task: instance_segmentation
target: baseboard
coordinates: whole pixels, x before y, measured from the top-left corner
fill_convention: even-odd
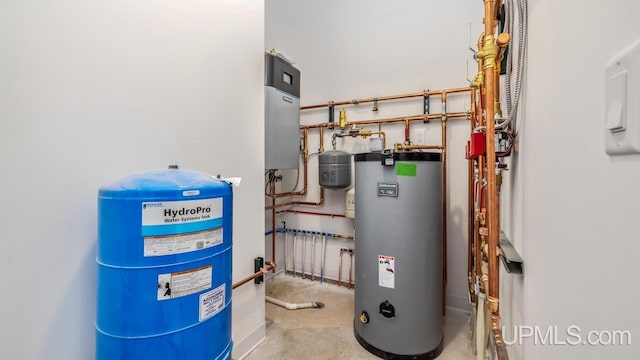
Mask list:
[[[242,339],[238,341],[234,341],[234,348],[232,352],[232,359],[237,360],[243,359],[256,348],[265,340],[266,334],[266,323],[262,322],[259,326]]]
[[[447,295],[446,300],[447,302],[446,307],[451,308],[465,312],[470,313],[472,309],[471,306],[467,297],[463,297],[452,295]]]

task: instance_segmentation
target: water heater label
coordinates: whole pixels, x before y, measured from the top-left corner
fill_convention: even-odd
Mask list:
[[[218,287],[208,292],[201,294],[199,298],[199,321],[202,321],[213,316],[219,312],[224,308],[225,304],[225,284],[223,284]]]
[[[377,185],[377,194],[378,196],[389,197],[397,197],[398,195],[398,183],[394,183],[378,182]]]
[[[185,233],[211,229],[222,225],[223,205],[223,198],[211,198],[209,199],[201,199],[181,201],[142,202],[142,236],[164,235]]]
[[[206,249],[222,243],[223,241],[223,228],[221,227],[215,229],[180,235],[152,236],[144,238],[144,257],[171,255]]]
[[[395,287],[395,257],[391,256],[379,255],[378,258],[379,273],[378,286],[382,287],[394,289]]]
[[[173,273],[159,274],[158,277],[157,300],[166,300],[178,298],[196,293],[211,288],[212,284],[212,266],[210,265],[194,269]]]

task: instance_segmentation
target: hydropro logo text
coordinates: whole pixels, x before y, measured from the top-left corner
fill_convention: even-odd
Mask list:
[[[164,212],[164,216],[167,217],[175,218],[176,216],[191,215],[206,214],[211,212],[211,208],[210,206],[208,207],[200,207],[188,209],[187,208],[183,208],[179,210],[165,209]]]

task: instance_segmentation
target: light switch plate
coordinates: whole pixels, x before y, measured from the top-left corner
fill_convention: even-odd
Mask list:
[[[605,109],[605,150],[608,155],[619,155],[640,153],[640,39],[614,56],[605,66],[605,90],[606,94]]]

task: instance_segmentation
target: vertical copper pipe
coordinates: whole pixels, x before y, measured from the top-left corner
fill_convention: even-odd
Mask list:
[[[324,127],[320,127],[319,132],[319,151],[320,153],[324,152]]]
[[[308,188],[308,161],[309,157],[308,142],[308,129],[303,129],[303,173],[304,171],[303,178],[303,194],[301,195],[306,195]]]
[[[478,166],[477,193],[476,192],[478,206],[474,215],[474,219],[475,229],[474,233],[475,237],[475,264],[476,282],[479,286],[482,275],[481,269],[482,263],[481,245],[484,238],[480,236],[480,227],[486,224],[480,222],[480,216],[485,210],[482,204],[485,175],[485,159],[484,155],[479,155],[477,162]],[[477,57],[478,67],[478,74],[476,78],[477,82],[478,92],[476,110],[476,126],[484,126],[485,122],[484,82],[484,61],[482,57]],[[483,53],[484,35],[484,31],[477,40],[478,53]]]
[[[488,247],[487,252],[489,272],[489,278],[488,301],[491,312],[492,330],[497,350],[503,348],[498,352],[503,358],[507,356],[501,334],[499,310],[499,273],[497,253],[499,230],[499,203],[496,174],[495,134],[496,94],[497,81],[496,70],[499,50],[494,37],[496,4],[494,0],[484,0],[485,14],[484,18],[485,28],[485,36],[483,54],[487,89],[486,94],[486,134],[487,174],[488,234]]]
[[[485,178],[485,161],[484,156],[479,156],[478,161],[478,168],[479,172],[477,188],[478,204],[477,212],[475,215],[476,228],[475,233],[476,240],[475,247],[475,256],[476,280],[479,281],[481,277],[482,255],[482,243],[485,237],[480,235],[480,227],[485,226],[484,221],[481,221],[481,218],[486,211],[484,201],[485,197],[484,196],[485,187],[483,185]]]
[[[488,231],[489,235],[488,246],[488,258],[490,279],[489,286],[489,298],[498,299],[498,284],[496,277],[498,271],[497,254],[497,241],[498,237],[497,220],[496,184],[495,169],[496,156],[495,151],[495,93],[496,79],[495,75],[497,48],[494,37],[494,26],[495,22],[493,18],[494,6],[494,0],[484,0],[485,16],[484,21],[485,25],[484,58],[484,65],[486,84],[486,143],[488,191]],[[492,312],[495,312],[495,307],[497,307],[497,302],[492,302]]]
[[[473,276],[474,240],[474,191],[475,187],[474,180],[474,160],[469,158],[468,163],[468,217],[468,249],[467,253],[468,261],[468,284],[470,297],[471,301],[475,303],[475,292],[473,284]],[[473,133],[475,126],[475,106],[476,94],[475,90],[471,92],[470,125],[470,133]]]
[[[447,276],[447,196],[447,154],[446,150],[447,142],[447,124],[446,107],[447,93],[443,91],[441,94],[442,104],[441,132],[442,152],[443,161],[442,188],[443,192],[442,197],[442,225],[443,233],[442,231],[443,253],[443,297],[442,301],[443,307],[443,316],[446,312],[446,300]]]
[[[304,156],[307,157],[308,155],[308,129],[304,128],[306,129],[303,129],[303,146]]]
[[[404,120],[405,124],[405,143],[408,144],[410,143],[410,121],[407,119]]]

